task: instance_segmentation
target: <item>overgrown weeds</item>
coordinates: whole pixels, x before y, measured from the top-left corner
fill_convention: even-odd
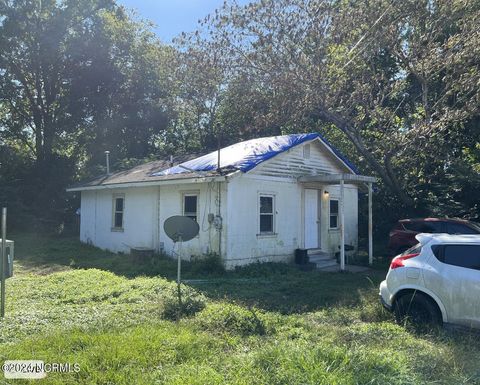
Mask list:
[[[446,332],[418,334],[395,324],[392,316],[383,309],[378,301],[377,275],[331,274],[299,271],[289,266],[274,264],[256,265],[223,274],[218,278],[205,279],[182,286],[182,307],[179,312],[175,282],[162,277],[132,276],[113,272],[108,266],[115,261],[128,267],[125,260],[94,249],[84,249],[63,240],[58,244],[53,241],[40,243],[40,247],[29,251],[31,258],[25,258],[21,247],[15,276],[7,280],[7,317],[0,321],[0,359],[39,359],[48,362],[79,362],[81,372],[49,374],[42,384],[130,384],[133,378],[138,385],[157,383],[172,384],[362,384],[480,384],[478,336]],[[63,265],[57,270],[58,261],[69,261],[73,255],[76,262],[75,270]],[[95,252],[100,260],[96,269],[85,269],[95,258]]]

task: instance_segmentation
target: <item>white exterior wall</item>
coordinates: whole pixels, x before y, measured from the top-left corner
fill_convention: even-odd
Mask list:
[[[110,189],[87,191],[81,191],[81,214],[80,241],[114,252],[129,252],[131,247],[140,247],[155,248],[156,228],[157,195],[154,187],[139,187],[135,188]],[[113,223],[113,194],[125,194],[124,207],[123,231],[112,231]]]
[[[312,185],[304,186],[294,181],[274,179],[257,175],[246,174],[231,180],[228,185],[228,197],[227,220],[229,224],[229,234],[227,240],[227,257],[224,264],[229,268],[254,262],[288,262],[294,259],[294,249],[304,247],[304,215],[303,196],[305,188],[313,188],[319,190],[321,210],[320,225],[320,242],[322,251],[333,254],[339,250],[340,240],[340,229],[329,229],[329,199],[338,199],[340,195],[340,186],[328,185]],[[345,242],[357,248],[358,243],[358,191],[355,185],[346,185],[344,190],[345,218]],[[275,196],[274,235],[259,235],[259,198],[260,194],[270,194]],[[323,193],[326,189],[329,193],[328,199]]]
[[[183,193],[198,193],[198,218],[200,229],[199,235],[191,241],[184,242],[182,246],[182,257],[189,260],[191,256],[200,256],[206,253],[219,251],[219,236],[220,232],[208,223],[208,213],[218,214],[218,183],[210,184],[203,183],[160,186],[105,189],[81,192],[81,214],[80,241],[114,252],[130,252],[130,247],[145,247],[165,252],[169,255],[173,254],[173,243],[164,232],[163,224],[168,217],[183,214]],[[113,197],[117,194],[124,194],[124,224],[123,231],[112,230],[113,212]],[[225,183],[221,183],[221,193],[222,206],[221,217],[225,218],[227,193]],[[226,242],[225,237],[227,224],[223,221],[221,253],[224,254]]]
[[[200,229],[199,234],[196,238],[182,244],[182,259],[190,260],[192,256],[199,257],[207,253],[212,252],[218,253],[220,232],[212,225],[208,221],[208,213],[218,215],[218,207],[216,203],[218,202],[218,182],[160,186],[160,236],[159,240],[164,250],[168,255],[172,255],[173,247],[173,241],[170,240],[164,231],[163,224],[168,217],[175,215],[183,215],[183,194],[198,194],[198,221]],[[226,215],[227,196],[225,183],[221,182],[221,210],[220,214],[223,219]],[[223,220],[221,235],[222,242],[220,250],[223,257],[225,254],[226,237],[228,225],[227,221]]]
[[[302,187],[296,183],[290,181],[270,181],[260,177],[251,176],[247,174],[233,179],[228,183],[228,196],[227,219],[229,231],[227,241],[227,257],[225,261],[227,268],[250,263],[257,261],[263,262],[270,261],[287,261],[293,258],[293,251],[301,245],[300,233],[301,229],[301,201]],[[259,235],[259,197],[261,193],[274,195],[274,209],[275,213],[274,220],[274,235]]]

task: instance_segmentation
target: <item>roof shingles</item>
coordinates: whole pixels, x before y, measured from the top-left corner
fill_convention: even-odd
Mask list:
[[[109,175],[104,175],[88,181],[69,187],[68,191],[77,191],[102,186],[121,185],[146,182],[156,182],[168,180],[200,178],[226,175],[239,170],[243,172],[247,172],[261,163],[297,145],[317,139],[323,142],[336,156],[342,162],[354,173],[358,173],[355,167],[337,150],[320,135],[315,133],[308,134],[296,134],[254,139],[242,142],[223,148],[220,152],[221,170],[217,170],[218,152],[214,152],[201,156],[194,154],[179,156],[173,159],[174,167],[169,160],[159,160],[143,164],[124,171],[120,171]]]

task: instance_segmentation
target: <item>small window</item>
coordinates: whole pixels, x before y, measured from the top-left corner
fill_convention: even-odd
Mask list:
[[[334,199],[331,199],[329,205],[329,210],[330,214],[329,219],[329,227],[332,229],[337,229],[339,224],[338,222],[339,206],[339,201]]]
[[[183,199],[183,215],[188,217],[194,220],[195,221],[197,221],[198,203],[198,195],[194,194],[184,194]]]
[[[306,159],[310,159],[310,156],[311,148],[310,144],[307,144],[303,146],[303,158]]]
[[[113,211],[112,230],[123,230],[124,220],[124,195],[114,195],[113,200]]]
[[[260,234],[274,234],[274,196],[264,195],[260,195]]]
[[[431,247],[436,258],[441,262],[447,264],[471,269],[480,270],[480,245],[435,245]]]

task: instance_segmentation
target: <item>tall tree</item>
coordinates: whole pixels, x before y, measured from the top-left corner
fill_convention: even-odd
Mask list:
[[[65,186],[74,180],[79,169],[84,170],[86,165],[98,162],[104,150],[109,149],[115,158],[148,156],[153,150],[155,138],[167,125],[168,117],[167,107],[164,101],[166,80],[170,75],[164,71],[164,64],[172,54],[171,49],[163,46],[149,30],[149,26],[142,22],[134,21],[122,7],[117,6],[113,0],[20,0],[16,1],[0,0],[0,145],[6,146],[5,153],[12,149],[21,149],[18,153],[30,159],[23,164],[33,166],[17,192],[25,204],[39,216],[58,214],[65,208]],[[1,174],[8,175],[13,163],[3,162]],[[19,197],[10,195],[10,201]]]
[[[30,148],[39,165],[46,164],[53,154],[55,145],[61,143],[61,134],[73,132],[84,124],[88,86],[77,76],[90,65],[88,59],[78,54],[82,47],[92,42],[84,39],[90,36],[88,31],[95,25],[102,11],[114,9],[111,1],[67,1],[59,6],[55,0],[37,1],[24,0],[15,2],[5,1],[0,2],[1,23],[0,28],[0,70],[3,76],[0,85],[2,109],[1,133],[3,138],[18,139]]]
[[[448,146],[442,138],[447,131],[456,131],[479,112],[479,88],[480,71],[478,67],[479,31],[475,20],[479,20],[479,2],[466,0],[444,1],[398,1],[374,0],[353,2],[309,0],[264,0],[244,6],[228,3],[212,17],[204,20],[207,36],[203,41],[192,35],[192,45],[215,44],[216,49],[229,59],[229,69],[237,78],[251,78],[264,95],[271,95],[270,110],[265,116],[271,116],[276,124],[281,121],[283,127],[316,127],[320,124],[333,123],[353,145],[368,167],[379,175],[383,182],[406,207],[419,206],[408,188],[405,167],[412,171],[416,162],[404,163],[413,150],[421,158],[423,153],[443,143],[443,148]]]

